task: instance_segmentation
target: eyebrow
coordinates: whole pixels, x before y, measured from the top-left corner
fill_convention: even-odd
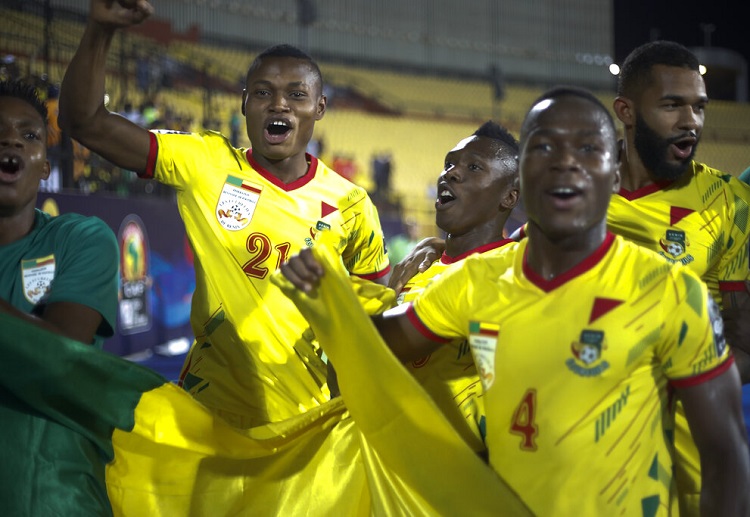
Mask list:
[[[686,102],[686,97],[684,96],[673,94],[668,94],[661,97],[660,100],[669,100],[682,102]],[[699,102],[708,103],[710,99],[705,95],[699,96]]]
[[[304,81],[294,81],[286,84],[286,87],[296,88],[305,87],[309,87],[308,83]],[[259,79],[250,83],[254,86],[274,86],[273,82],[263,79]]]

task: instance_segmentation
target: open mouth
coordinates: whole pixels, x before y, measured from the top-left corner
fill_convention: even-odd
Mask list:
[[[581,191],[578,189],[570,187],[559,187],[551,189],[547,192],[554,197],[559,199],[564,200],[570,199],[580,195]]]
[[[292,129],[291,125],[286,120],[272,120],[266,125],[264,133],[267,141],[272,144],[281,143],[286,140]]]
[[[444,206],[456,200],[456,196],[448,189],[444,187],[439,188],[436,203],[437,206]]]
[[[695,139],[685,139],[677,141],[672,144],[672,148],[675,155],[678,159],[683,160],[689,158],[692,154],[694,147],[695,143]]]
[[[6,154],[1,156],[0,157],[0,172],[11,175],[15,174],[21,170],[23,166],[23,161],[21,157],[17,155],[13,154]]]

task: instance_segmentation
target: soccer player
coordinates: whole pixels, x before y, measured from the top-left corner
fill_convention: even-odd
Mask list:
[[[750,509],[746,487],[750,479],[750,462],[742,425],[739,374],[722,335],[720,314],[704,283],[688,268],[674,268],[653,252],[608,232],[606,217],[610,196],[620,188],[615,125],[608,111],[593,95],[576,88],[550,90],[534,103],[521,128],[520,190],[529,219],[528,238],[493,253],[466,258],[461,266],[446,273],[413,302],[390,311],[375,321],[384,339],[402,361],[417,360],[455,338],[468,339],[483,385],[490,464],[538,515],[591,515],[668,514],[673,459],[667,434],[671,421],[669,401],[672,388],[683,402],[705,471],[701,507],[705,515],[743,515]],[[308,249],[281,267],[286,277],[302,290],[310,293],[324,272]]]
[[[749,344],[750,336],[742,332],[742,319],[750,319],[747,307],[739,318],[734,316],[735,310],[749,304],[744,282],[748,272],[748,237],[750,226],[747,218],[750,189],[732,176],[693,160],[703,128],[708,97],[697,58],[690,50],[675,42],[655,41],[638,47],[625,59],[620,73],[614,111],[624,127],[621,158],[622,187],[612,198],[607,219],[610,230],[640,245],[655,251],[671,263],[683,264],[698,274],[707,285],[717,304],[727,312],[726,331],[744,382],[750,381],[750,357],[742,350]],[[697,515],[699,510],[700,465],[682,409],[678,402],[676,418],[677,475],[681,514]]]
[[[491,121],[482,125],[470,136],[460,141],[445,157],[444,168],[437,181],[436,225],[447,234],[445,252],[426,271],[415,276],[406,285],[399,295],[399,303],[410,302],[419,296],[426,286],[470,255],[496,250],[512,242],[503,237],[503,228],[518,199],[518,143],[506,129]],[[479,379],[467,342],[458,340],[419,360],[410,363],[406,366],[432,397],[454,427],[468,444],[478,453],[487,454],[484,442],[484,415]]]
[[[311,57],[293,47],[283,45],[263,51],[250,66],[241,104],[252,149],[235,149],[223,135],[209,131],[196,134],[148,131],[107,110],[103,104],[106,55],[116,29],[136,24],[150,15],[153,7],[144,0],[92,0],[86,30],[66,73],[61,91],[60,120],[74,138],[117,165],[176,188],[179,209],[195,254],[196,288],[192,303],[191,323],[196,339],[181,374],[181,382],[196,398],[237,427],[247,428],[297,415],[327,400],[326,367],[306,322],[289,300],[269,280],[270,275],[287,257],[321,238],[334,242],[350,274],[383,281],[389,269],[376,209],[364,190],[345,180],[305,151],[316,122],[324,117],[326,106],[320,71]]]
[[[117,314],[119,252],[115,235],[100,219],[71,213],[53,217],[35,208],[40,182],[51,174],[47,157],[47,109],[32,86],[17,82],[0,82],[0,312],[31,323],[46,330],[96,347],[113,334]],[[4,388],[0,388],[0,449],[27,452],[3,456],[2,471],[7,474],[0,485],[0,507],[4,515],[111,515],[105,484],[105,462],[101,451],[87,438],[69,427],[34,410]]]

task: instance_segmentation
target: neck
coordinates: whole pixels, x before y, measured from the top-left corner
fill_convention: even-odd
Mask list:
[[[293,182],[302,177],[307,173],[309,165],[307,161],[305,152],[280,160],[271,160],[259,154],[253,154],[253,159],[263,168],[282,182],[288,184]]]
[[[646,187],[655,183],[655,181],[648,169],[646,168],[637,152],[631,134],[626,139],[622,141],[620,172],[621,178],[621,188],[632,192],[633,191]]]
[[[546,280],[551,280],[568,271],[583,261],[602,245],[607,235],[606,221],[588,230],[567,236],[553,237],[544,234],[536,224],[530,221],[527,228],[528,239],[527,252],[527,261],[532,270]]]
[[[489,225],[475,228],[468,232],[459,235],[450,233],[446,238],[446,246],[445,253],[451,257],[456,257],[482,246],[504,239],[502,230],[507,219],[507,217],[502,220],[502,225],[494,221]]]
[[[11,214],[0,212],[0,245],[8,245],[26,236],[33,229],[36,213],[32,205],[30,210],[24,210]]]

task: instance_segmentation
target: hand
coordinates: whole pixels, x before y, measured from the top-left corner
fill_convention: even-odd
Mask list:
[[[300,253],[291,257],[288,261],[281,265],[281,273],[298,289],[309,294],[319,283],[324,274],[324,270],[314,257],[311,249],[305,248]]]
[[[104,26],[112,28],[119,28],[133,26],[142,22],[152,14],[154,10],[152,5],[146,0],[91,0],[89,16],[90,20]]]
[[[445,249],[445,241],[436,237],[428,237],[419,242],[411,252],[400,262],[393,269],[389,281],[388,286],[398,294],[410,279],[418,273],[424,272],[430,267],[432,263],[439,259]]]

